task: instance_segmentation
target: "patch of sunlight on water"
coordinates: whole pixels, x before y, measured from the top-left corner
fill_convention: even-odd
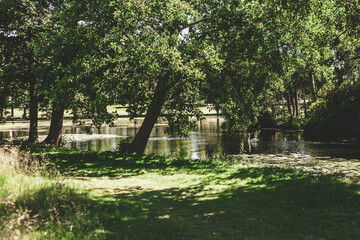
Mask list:
[[[166,134],[165,131],[168,126],[162,123],[155,126],[150,136],[145,152],[147,154],[155,154],[174,157],[183,156],[197,159],[211,157],[223,157],[236,155],[247,154],[248,159],[256,158],[265,160],[276,159],[273,161],[286,161],[290,158],[296,161],[300,160],[306,164],[311,165],[315,161],[326,160],[343,159],[355,161],[360,161],[360,147],[351,143],[335,142],[313,142],[304,140],[302,131],[285,131],[273,129],[266,129],[250,132],[244,132],[231,136],[223,132],[220,126],[223,120],[215,117],[210,117],[200,122],[197,122],[198,130],[189,133],[189,138],[182,138],[178,136]],[[102,151],[115,151],[119,145],[120,141],[128,137],[133,138],[139,129],[142,120],[130,121],[123,119],[118,119],[113,127],[103,126],[98,133],[94,130],[95,134],[91,135],[87,135],[78,127],[66,124],[64,128],[64,137],[67,141],[65,146],[74,149]],[[27,128],[10,127],[0,128],[0,136],[8,138],[27,137]],[[44,137],[47,133],[48,125],[40,125],[38,133]],[[259,142],[254,142],[248,141],[250,137],[259,139]],[[262,154],[268,156],[265,158],[260,157]]]

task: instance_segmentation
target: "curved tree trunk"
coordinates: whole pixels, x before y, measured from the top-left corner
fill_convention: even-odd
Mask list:
[[[146,113],[145,118],[138,132],[135,137],[130,146],[130,152],[135,152],[138,156],[143,154],[149,138],[151,132],[161,112],[161,110],[165,102],[167,95],[167,79],[162,79],[164,80],[160,81],[156,87],[152,100],[148,108]]]
[[[44,141],[43,142],[43,143],[52,145],[57,146],[61,146],[62,142],[63,119],[64,115],[65,105],[60,103],[57,107],[55,103],[52,111],[50,129],[48,135]]]
[[[28,142],[33,143],[39,142],[38,141],[38,102],[37,91],[35,85],[36,85],[36,81],[33,79],[31,79],[30,82],[30,107],[29,112],[30,124],[29,131]],[[24,114],[26,117],[26,112]]]

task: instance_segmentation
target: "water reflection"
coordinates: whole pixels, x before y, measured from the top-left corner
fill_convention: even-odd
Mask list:
[[[303,140],[303,133],[300,131],[282,131],[273,129],[269,129],[231,135],[223,133],[220,127],[223,120],[215,118],[208,118],[198,123],[198,130],[190,133],[189,138],[183,138],[173,135],[169,135],[165,133],[167,125],[161,124],[155,126],[152,132],[147,146],[145,150],[145,154],[156,154],[170,156],[184,156],[194,158],[204,158],[216,155],[220,156],[244,153],[251,154],[275,154],[284,155],[299,154],[305,156],[321,156],[338,157],[350,159],[360,159],[360,149],[358,145],[341,143],[336,143],[312,142]],[[68,139],[65,146],[72,149],[76,149],[102,151],[115,151],[121,140],[127,137],[134,137],[139,129],[142,120],[138,119],[136,122],[119,119],[114,127],[105,126],[101,128],[100,135],[93,135],[92,139],[86,138],[82,139],[76,138]],[[22,137],[27,136],[27,128],[14,128],[0,131],[0,137],[11,138]],[[78,136],[83,135],[86,133],[78,127],[70,126],[66,126],[63,131],[66,136],[71,135]],[[48,127],[39,127],[39,135],[47,135]],[[256,138],[260,140],[259,142],[250,142],[248,138]],[[98,136],[103,137],[98,140]]]

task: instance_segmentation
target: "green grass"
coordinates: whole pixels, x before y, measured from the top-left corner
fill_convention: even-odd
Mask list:
[[[34,156],[51,163],[48,167],[56,166],[60,173],[57,177],[45,177],[34,174],[0,174],[0,198],[2,202],[0,213],[1,222],[5,223],[15,219],[25,219],[27,228],[17,226],[23,239],[175,239],[360,239],[360,186],[358,182],[333,175],[313,175],[289,168],[239,167],[236,162],[205,159],[207,160],[171,159],[153,156],[131,156],[107,152],[77,152],[61,149],[47,149],[43,150],[32,148]],[[1,234],[9,234],[9,229],[3,228]]]

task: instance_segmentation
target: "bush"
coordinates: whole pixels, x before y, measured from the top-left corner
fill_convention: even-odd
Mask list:
[[[309,138],[343,139],[351,139],[360,140],[360,85],[357,81],[356,83],[345,82],[338,87],[330,89],[310,107],[308,123],[306,123],[305,130],[305,136]]]

